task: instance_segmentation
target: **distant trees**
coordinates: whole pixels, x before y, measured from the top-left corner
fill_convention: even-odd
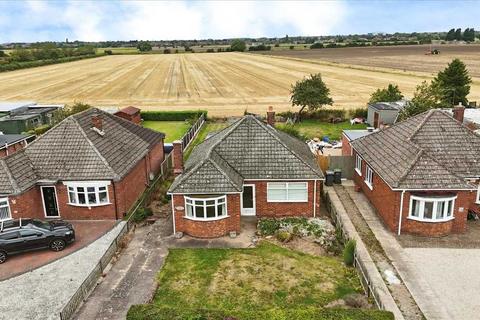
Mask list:
[[[271,46],[262,44],[255,46],[250,46],[248,49],[248,51],[267,51],[271,50]]]
[[[466,28],[463,34],[463,40],[469,42],[474,42],[475,40],[475,32],[474,28]]]
[[[401,100],[404,97],[399,88],[398,85],[390,84],[389,84],[387,88],[379,89],[378,89],[373,93],[371,95],[369,102],[371,104],[379,102],[393,102]]]
[[[230,49],[232,51],[242,52],[246,50],[246,46],[245,41],[238,39],[234,39],[231,44]]]
[[[446,36],[445,40],[447,41],[451,41],[455,40],[455,29],[453,28],[449,30]]]
[[[461,28],[457,28],[455,32],[455,40],[460,41],[463,39],[462,34]]]
[[[312,74],[308,77],[298,81],[292,86],[291,93],[291,101],[293,106],[298,106],[301,107],[295,117],[295,122],[300,121],[302,112],[307,108],[310,111],[314,111],[319,109],[325,105],[332,105],[333,101],[330,95],[330,91],[322,79],[320,73]]]
[[[137,45],[137,49],[141,52],[145,52],[150,51],[152,50],[152,46],[150,42],[146,41],[139,41]]]
[[[310,47],[310,49],[319,49],[324,48],[324,45],[322,43],[318,42],[313,44]]]
[[[471,42],[475,41],[475,32],[474,28],[466,28],[462,35],[462,31],[460,27],[456,29],[452,28],[448,32],[445,38],[445,40],[449,41],[453,41],[455,40],[459,41],[463,40],[469,42]]]
[[[439,72],[433,82],[431,83],[439,88],[441,96],[442,104],[446,106],[456,105],[460,102],[466,106],[468,103],[467,97],[470,91],[470,85],[472,82],[471,78],[465,65],[462,61],[456,58],[449,63],[445,70]]]
[[[41,60],[55,60],[67,57],[72,57],[90,55],[95,55],[96,51],[93,46],[83,46],[75,49],[71,48],[58,48],[51,44],[46,44],[44,45],[40,45],[36,47],[31,49],[21,48],[14,49],[10,54],[8,58],[10,62],[23,62]]]

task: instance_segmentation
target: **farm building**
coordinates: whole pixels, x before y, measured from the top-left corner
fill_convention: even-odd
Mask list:
[[[34,102],[0,102],[0,132],[7,134],[19,134],[26,132],[42,125],[50,124],[52,120],[54,112],[60,108],[65,107],[62,105],[41,105]]]
[[[393,102],[381,102],[370,104],[368,104],[368,108],[367,123],[373,127],[378,128],[382,125],[390,125],[395,123],[397,119],[399,112],[407,105],[408,101],[404,100]]]

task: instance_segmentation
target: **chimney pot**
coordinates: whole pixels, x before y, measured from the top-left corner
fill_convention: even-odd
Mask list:
[[[271,126],[273,127],[275,124],[275,111],[273,110],[273,106],[269,106],[268,108],[267,115],[267,123]]]
[[[184,167],[183,159],[182,140],[177,140],[173,142],[173,159],[173,172],[175,176],[177,176],[183,173]]]
[[[91,119],[92,121],[92,126],[96,128],[101,131],[103,131],[103,120],[101,116],[97,114],[94,114]]]
[[[463,123],[464,119],[465,107],[459,101],[459,104],[453,108],[453,118],[455,119],[461,123]]]

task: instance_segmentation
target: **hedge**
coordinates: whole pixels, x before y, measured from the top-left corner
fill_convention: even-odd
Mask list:
[[[358,117],[362,117],[367,118],[367,108],[357,108],[349,110],[335,109],[322,109],[312,112],[308,112],[302,113],[302,119],[312,119],[319,120],[324,122],[328,122],[332,118],[336,118],[347,119],[348,117],[353,118]],[[296,112],[288,111],[279,113],[277,115],[285,118],[289,118],[293,119]]]
[[[203,110],[190,110],[188,111],[142,111],[141,114],[142,119],[146,121],[183,121],[198,118],[203,113],[207,116],[207,111]]]
[[[315,308],[309,307],[290,309],[275,309],[252,311],[254,310],[244,311],[233,311],[229,312],[220,310],[194,309],[186,309],[188,308],[177,309],[162,307],[149,304],[145,305],[133,305],[129,310],[127,314],[127,320],[226,320],[224,319],[233,320],[394,320],[394,315],[390,312],[371,309],[345,309]]]
[[[104,55],[103,53],[99,55],[91,55],[79,56],[65,57],[57,59],[43,60],[39,60],[23,62],[15,62],[4,64],[0,64],[0,72],[3,72],[16,70],[29,68],[42,66],[62,63],[75,61],[84,59],[93,58],[99,57]]]

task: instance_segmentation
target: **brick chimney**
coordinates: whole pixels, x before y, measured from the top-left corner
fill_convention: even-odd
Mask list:
[[[275,124],[275,111],[273,111],[273,106],[269,106],[268,108],[267,115],[267,123],[271,126],[273,127]]]
[[[103,120],[101,116],[97,114],[93,114],[91,119],[93,128],[97,128],[98,130],[103,131]]]
[[[173,163],[173,172],[176,177],[182,173],[183,173],[184,167],[183,159],[182,140],[177,140],[173,142],[173,153],[172,157]]]
[[[460,102],[458,105],[454,106],[453,111],[453,118],[460,122],[461,123],[463,123],[464,119],[465,108]]]

